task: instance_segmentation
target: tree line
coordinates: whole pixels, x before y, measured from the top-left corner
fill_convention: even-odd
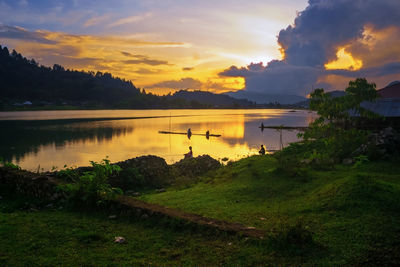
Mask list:
[[[55,64],[51,67],[41,65],[33,59],[28,59],[24,57],[16,51],[9,52],[8,48],[0,46],[0,108],[6,109],[16,103],[22,103],[26,101],[30,101],[36,105],[63,105],[98,108],[207,108],[212,107],[207,103],[203,103],[183,98],[167,96],[159,96],[148,93],[138,88],[130,81],[116,77],[106,72],[81,71],[66,69],[59,64]]]

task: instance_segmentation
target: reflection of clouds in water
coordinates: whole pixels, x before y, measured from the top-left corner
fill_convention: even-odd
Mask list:
[[[193,147],[194,156],[208,154],[217,159],[225,158],[236,159],[257,153],[261,143],[266,145],[267,150],[279,148],[279,132],[273,129],[264,129],[263,133],[259,128],[261,121],[265,125],[273,125],[302,126],[307,125],[307,111],[292,112],[271,110],[206,110],[196,111],[190,110],[187,114],[196,115],[198,111],[202,116],[172,117],[145,119],[98,121],[50,124],[39,127],[30,134],[25,130],[11,129],[11,133],[17,131],[18,138],[14,138],[11,142],[18,143],[23,136],[26,140],[20,144],[18,151],[11,151],[13,158],[18,158],[22,168],[34,169],[40,164],[44,169],[49,169],[53,166],[73,165],[77,166],[88,165],[90,160],[99,161],[107,156],[114,162],[138,156],[151,154],[165,158],[168,163],[179,161],[188,150],[189,145]],[[219,138],[211,137],[208,141],[205,136],[199,136],[193,135],[190,140],[184,135],[170,135],[158,134],[159,130],[178,132],[186,132],[189,127],[193,133],[205,134],[208,129],[211,134],[222,134]],[[285,144],[298,140],[295,132],[283,131],[283,140]],[[183,115],[185,111],[157,111],[163,115],[178,112]],[[153,114],[159,114],[154,111],[148,111]]]

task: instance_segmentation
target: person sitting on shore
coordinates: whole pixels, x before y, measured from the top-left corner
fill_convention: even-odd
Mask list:
[[[191,150],[189,152],[184,154],[184,155],[185,160],[187,158],[193,158],[193,155],[192,148],[193,147],[189,146],[189,150]]]
[[[264,147],[262,144],[261,147],[259,151],[260,156],[261,155],[265,155],[265,151],[266,152]]]

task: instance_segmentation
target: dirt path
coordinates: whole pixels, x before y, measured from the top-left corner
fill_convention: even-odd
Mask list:
[[[189,213],[174,209],[169,208],[154,204],[149,203],[130,197],[124,196],[120,196],[117,200],[120,204],[126,205],[132,208],[143,210],[146,214],[157,214],[168,217],[182,219],[189,222],[203,226],[212,227],[225,232],[237,234],[241,234],[247,236],[261,239],[264,238],[266,231],[261,229],[256,229],[252,227],[247,227],[238,223],[234,223],[216,219],[204,217],[200,215]]]

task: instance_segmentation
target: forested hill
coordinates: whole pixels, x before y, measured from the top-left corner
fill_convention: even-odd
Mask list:
[[[7,47],[0,47],[0,110],[13,110],[23,108],[33,108],[37,109],[48,108],[60,108],[60,106],[73,106],[70,108],[126,108],[130,109],[145,108],[223,108],[254,107],[254,103],[244,100],[238,100],[227,96],[204,92],[191,92],[181,91],[171,96],[157,96],[150,93],[146,93],[137,88],[129,81],[115,77],[108,73],[69,70],[57,64],[52,67],[40,65],[33,59],[27,59],[14,50],[10,53]],[[25,101],[30,106],[22,106]]]
[[[62,66],[55,64],[52,68],[40,65],[33,59],[29,60],[14,50],[10,53],[7,47],[2,48],[0,45],[0,98],[4,101],[42,101],[58,103],[80,104],[86,102],[90,102],[94,104],[98,104],[115,105],[126,99],[137,97],[142,93],[130,82],[114,77],[108,73],[65,70]]]

